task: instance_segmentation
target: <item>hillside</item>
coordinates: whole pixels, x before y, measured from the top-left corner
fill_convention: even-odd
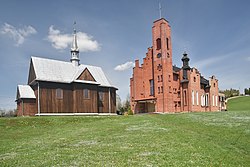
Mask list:
[[[228,102],[227,107],[229,111],[237,111],[246,110],[250,111],[250,96],[244,96],[236,98],[235,98],[228,100]]]
[[[229,111],[225,112],[191,113],[180,114],[152,115],[148,114],[144,115],[104,117],[99,116],[87,117],[34,117],[0,118],[0,166],[179,166],[223,166],[227,167],[234,166],[250,166],[250,120],[249,97],[236,98],[228,101]]]

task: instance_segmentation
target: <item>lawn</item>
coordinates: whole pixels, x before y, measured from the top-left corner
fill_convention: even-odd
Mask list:
[[[233,99],[228,102],[229,107],[229,111],[225,112],[203,113],[170,114],[162,115],[152,114],[128,116],[95,116],[39,117],[0,118],[0,166],[228,166],[250,166],[250,97],[242,97],[244,98]]]

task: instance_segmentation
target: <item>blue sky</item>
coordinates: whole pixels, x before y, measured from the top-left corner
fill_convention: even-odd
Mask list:
[[[147,50],[152,44],[152,37],[151,30],[153,21],[159,18],[158,4],[160,0],[45,0],[41,1],[25,0],[2,0],[0,7],[0,54],[1,58],[0,65],[0,108],[15,108],[15,104],[16,88],[18,84],[27,84],[30,57],[35,56],[66,61],[70,60],[70,43],[73,30],[73,21],[77,22],[76,27],[80,40],[80,63],[94,65],[102,67],[108,77],[119,89],[118,93],[124,101],[129,92],[129,79],[132,73],[132,66],[135,59],[139,59],[141,63]],[[162,16],[168,20],[172,29],[173,63],[181,67],[181,58],[184,51],[188,52],[190,59],[190,66],[198,68],[201,73],[207,78],[214,74],[219,80],[219,85],[220,89],[226,89],[231,88],[242,89],[250,86],[250,1],[246,0],[161,0],[162,12]]]

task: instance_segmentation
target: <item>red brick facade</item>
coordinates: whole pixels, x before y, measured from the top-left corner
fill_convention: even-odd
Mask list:
[[[189,68],[189,59],[186,53],[184,53],[182,59],[184,65],[180,68],[173,66],[172,61],[171,29],[168,21],[163,18],[154,22],[152,29],[153,46],[149,48],[145,58],[143,60],[143,64],[139,65],[139,60],[135,60],[135,65],[132,76],[130,79],[130,96],[131,108],[134,113],[155,112],[178,112],[201,111],[216,111],[220,110],[219,103],[218,80],[214,76],[210,77],[210,80],[205,79],[196,68]]]

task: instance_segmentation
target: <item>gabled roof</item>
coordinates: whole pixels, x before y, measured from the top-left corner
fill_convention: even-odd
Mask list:
[[[32,88],[28,85],[18,85],[17,90],[17,95],[16,99],[21,99],[28,98],[35,99],[36,97]]]
[[[79,82],[79,79],[77,82],[77,79],[86,68],[88,69],[91,74],[94,78],[96,82],[92,83],[94,84],[98,84],[101,86],[109,87],[113,87],[105,75],[103,71],[100,67],[82,64],[78,66],[73,65],[71,62],[67,62],[55,60],[36,57],[32,57],[31,60],[33,64],[34,70],[36,76],[35,80],[42,81],[57,82],[62,83],[66,83]],[[92,82],[85,82],[85,83],[89,83],[91,84]]]

